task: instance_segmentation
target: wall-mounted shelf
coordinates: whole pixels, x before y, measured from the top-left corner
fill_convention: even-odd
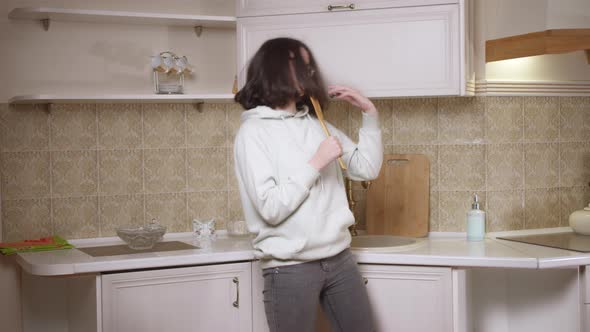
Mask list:
[[[46,95],[40,94],[38,95],[24,95],[12,97],[9,101],[10,104],[45,104],[68,103],[199,103],[206,102],[210,103],[219,102],[225,103],[233,102],[234,94],[192,94],[170,95],[144,94],[123,94],[101,95]]]
[[[38,20],[42,22],[45,29],[49,30],[49,25],[52,20],[59,21],[92,22],[103,23],[145,24],[171,26],[184,26],[212,28],[236,28],[236,18],[231,16],[186,15],[120,11],[50,8],[37,7],[35,8],[15,8],[9,13],[8,17],[12,19],[17,19]]]

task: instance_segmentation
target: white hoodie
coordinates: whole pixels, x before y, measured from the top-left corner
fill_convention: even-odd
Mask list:
[[[308,163],[325,137],[317,118],[311,117],[306,109],[295,114],[282,110],[274,110],[265,106],[260,106],[242,113],[242,123],[235,140],[234,151],[235,167],[245,219],[250,232],[256,235],[253,241],[256,257],[260,259],[263,268],[300,263],[330,257],[349,247],[351,238],[347,228],[354,223],[354,217],[348,206],[342,173],[337,162],[332,162],[319,172]],[[339,139],[343,149],[342,159],[348,167],[346,176],[354,180],[369,180],[378,177],[383,157],[383,148],[377,116],[363,113],[358,145],[353,142],[339,130],[328,124],[331,134]]]

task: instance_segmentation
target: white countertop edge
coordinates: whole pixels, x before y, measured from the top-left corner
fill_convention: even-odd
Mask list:
[[[86,273],[123,272],[127,270],[131,270],[151,268],[176,267],[187,265],[197,265],[216,264],[246,261],[253,261],[255,258],[252,251],[236,251],[232,252],[226,252],[192,255],[169,257],[152,257],[129,260],[112,261],[93,263],[75,264],[74,267],[75,274]]]
[[[586,265],[590,265],[590,256],[584,256],[580,257],[580,256],[575,257],[571,256],[563,256],[565,257],[545,258],[538,258],[539,269],[564,268],[572,268],[581,266]]]
[[[486,237],[491,241],[509,248],[517,253],[521,253],[525,257],[498,257],[423,255],[405,251],[395,252],[383,252],[352,250],[358,262],[365,264],[388,264],[463,267],[480,267],[542,269],[575,267],[582,265],[590,265],[590,255],[582,253],[567,256],[567,251],[558,249],[548,257],[536,253],[532,245],[520,246],[515,242],[496,239],[496,237],[522,235],[565,232],[572,231],[568,226],[559,228],[541,229],[488,233]],[[147,256],[130,259],[126,257],[111,260],[95,262],[51,263],[31,263],[18,254],[17,261],[23,270],[33,275],[46,276],[71,275],[85,273],[95,273],[178,266],[214,264],[242,261],[255,261],[254,250],[241,248],[226,251],[214,252],[201,251],[197,253],[193,250],[170,256]],[[117,236],[107,238],[81,239],[68,240],[77,247],[124,244]],[[465,238],[465,232],[431,232],[428,238],[421,239],[449,240]],[[166,234],[164,240],[185,240],[192,236],[192,232]],[[225,231],[218,231],[218,238],[229,238]],[[554,250],[546,247],[545,250]]]
[[[32,275],[41,276],[53,276],[68,275],[72,275],[76,274],[75,269],[75,264],[32,264],[28,262],[19,255],[17,255],[16,260],[23,270]]]
[[[503,268],[515,268],[538,269],[537,259],[533,258],[515,258],[465,257],[457,257],[429,255],[421,255],[382,253],[366,252],[352,250],[353,253],[357,259],[357,263],[368,264],[390,264],[413,265],[436,266],[457,267],[461,268],[466,267],[480,267]]]
[[[132,259],[124,258],[119,260],[65,264],[31,264],[18,255],[17,260],[20,266],[29,274],[40,276],[58,276],[88,273],[97,273],[140,269],[170,267],[189,265],[196,265],[217,264],[244,261],[252,261],[256,259],[252,250],[241,250],[243,251],[220,252],[214,253],[188,254],[179,256],[145,257]]]

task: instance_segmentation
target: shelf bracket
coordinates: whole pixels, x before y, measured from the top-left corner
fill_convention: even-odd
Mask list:
[[[192,102],[193,109],[201,113],[203,112],[203,108],[202,107],[204,103],[203,101],[197,101],[193,103]]]
[[[44,30],[47,31],[49,30],[51,21],[49,20],[51,19],[41,19],[40,21],[42,25]]]
[[[198,38],[199,37],[200,37],[202,33],[203,29],[203,26],[199,25],[200,26],[194,26],[194,30]]]

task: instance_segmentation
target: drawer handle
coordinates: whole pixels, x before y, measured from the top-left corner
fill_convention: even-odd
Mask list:
[[[368,278],[363,277],[364,284],[367,285],[369,281]]]
[[[328,9],[329,11],[343,9],[348,9],[353,10],[355,9],[355,5],[356,4],[352,3],[348,5],[328,5]]]
[[[234,277],[232,281],[233,281],[234,284],[236,284],[236,301],[233,302],[233,307],[239,308],[239,281],[238,277]]]

